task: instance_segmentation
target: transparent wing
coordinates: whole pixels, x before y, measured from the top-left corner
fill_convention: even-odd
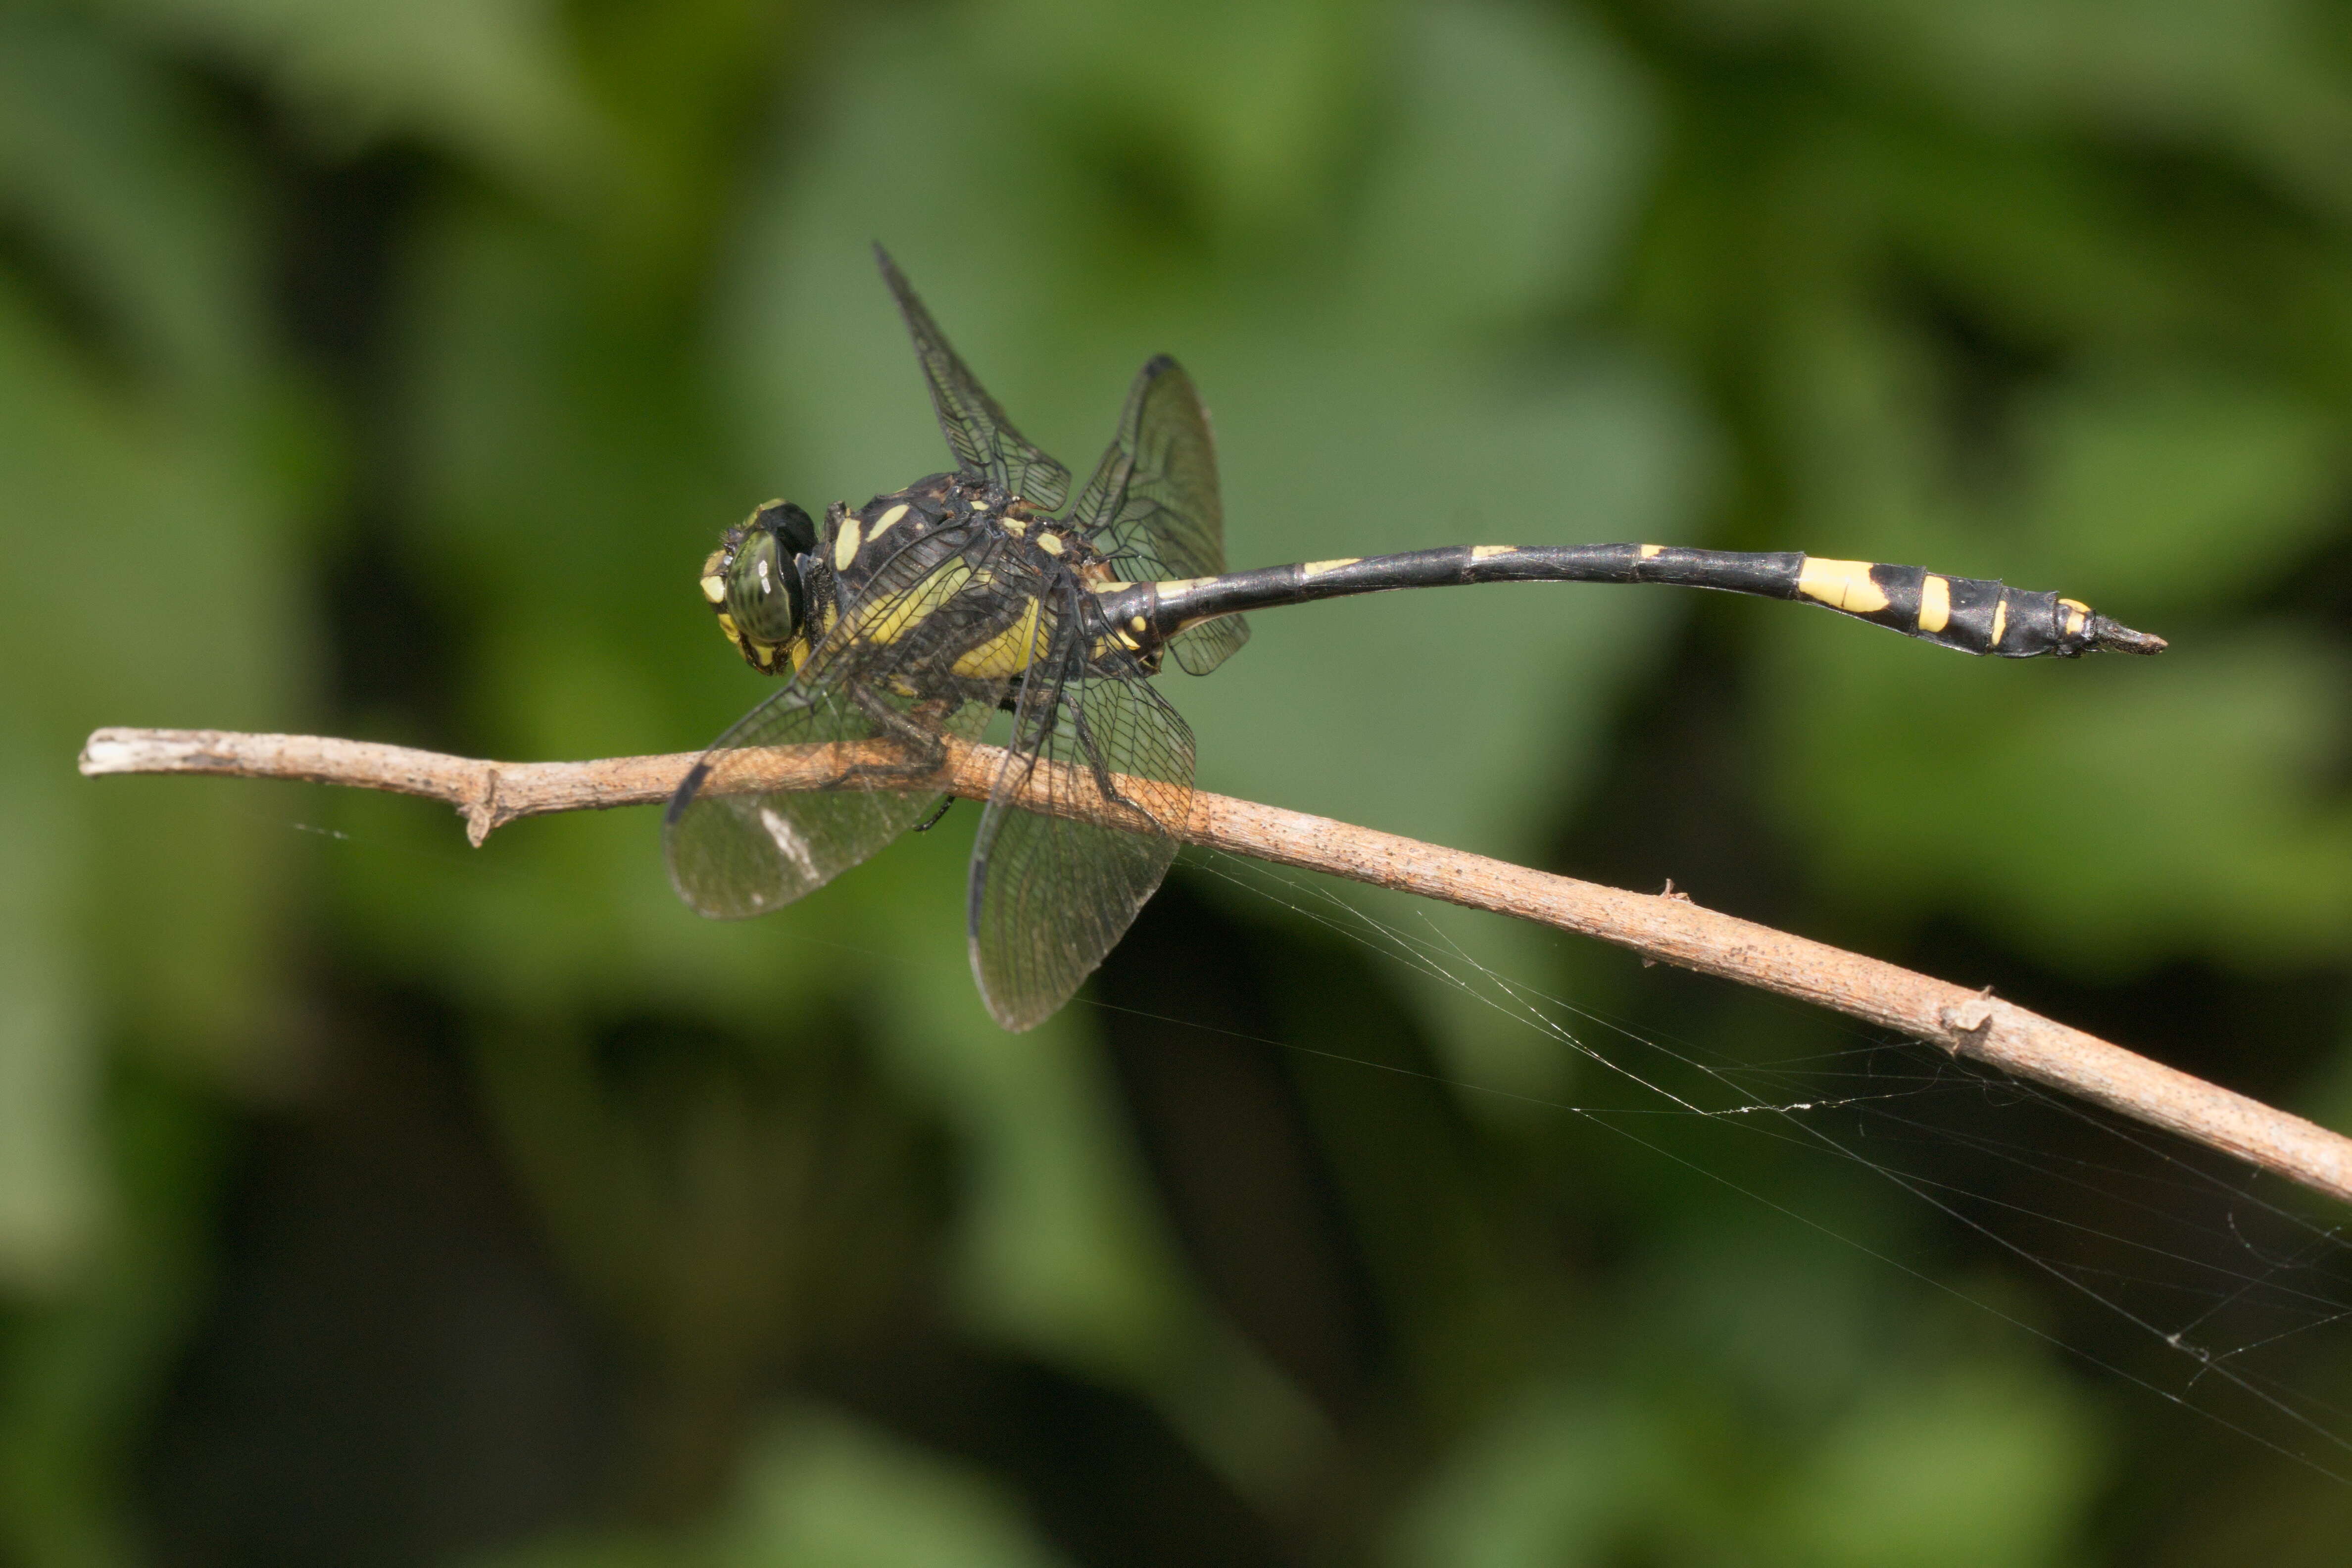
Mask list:
[[[1213,576],[1225,572],[1222,507],[1213,443],[1207,414],[1189,376],[1172,358],[1161,354],[1145,365],[1133,385],[1118,429],[1070,518],[1110,559],[1120,576],[1130,582]],[[1241,616],[1228,616],[1182,631],[1169,642],[1180,666],[1191,674],[1207,675],[1247,640],[1248,627]]]
[[[891,735],[886,722],[857,705],[867,693],[838,686],[825,691],[790,688],[761,705],[721,739],[673,800],[664,827],[672,883],[689,908],[712,918],[743,918],[763,913],[797,900],[876,853],[930,813],[939,793],[890,793],[891,766],[874,760]],[[845,782],[864,778],[866,785],[793,792],[736,793],[730,775],[747,773],[754,748],[831,747],[825,766]],[[986,723],[988,705],[968,703],[945,715],[910,716],[907,699],[882,697],[913,724],[973,738]]]
[[[1222,507],[1213,439],[1205,410],[1188,374],[1173,358],[1160,354],[1143,366],[1132,386],[1115,437],[1071,515],[1071,526],[1084,532],[1108,556],[1150,563],[1160,576],[1215,576],[1224,571]]]
[[[939,421],[961,470],[970,477],[992,479],[1043,511],[1056,510],[1067,498],[1071,477],[1066,468],[1023,437],[955,353],[890,257],[877,244],[876,252],[880,269],[900,309],[930,388]]]
[[[938,764],[940,735],[976,739],[1007,689],[1004,679],[957,677],[950,670],[955,655],[1000,623],[1021,626],[1023,604],[992,570],[1003,544],[974,530],[933,534],[885,564],[789,685],[734,725],[709,750],[673,797],[665,816],[665,843],[673,885],[688,906],[711,918],[751,917],[792,902],[869,857],[925,816],[938,803],[937,790],[906,788]],[[816,788],[760,791],[764,748],[816,748],[796,759]]]
[[[1008,1030],[1028,1029],[1056,1012],[1117,942],[1164,877],[1192,802],[1194,757],[1192,732],[1131,660],[1111,674],[1102,659],[1088,672],[1074,648],[1060,660],[1062,678],[1045,682],[1034,672],[1024,685],[1012,754],[982,814],[971,870],[970,943],[975,978],[992,1015]],[[1058,814],[1057,810],[1106,805],[1116,826]]]

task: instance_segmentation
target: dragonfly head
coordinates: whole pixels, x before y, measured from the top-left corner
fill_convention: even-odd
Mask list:
[[[806,613],[806,589],[799,558],[816,549],[816,528],[806,511],[787,501],[772,501],[756,510],[744,522],[729,530],[719,547],[705,561],[699,581],[704,597],[718,616],[721,629],[753,667],[768,673],[788,667],[787,655],[800,638]]]

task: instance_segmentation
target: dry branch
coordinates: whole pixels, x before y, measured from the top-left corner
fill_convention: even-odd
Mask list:
[[[1614,889],[1316,816],[1200,792],[1177,836],[1181,840],[1552,925],[1627,947],[1648,957],[1828,1007],[2095,1102],[2352,1203],[2352,1140],[2016,1006],[1899,967],[1706,910],[1681,899]],[[333,738],[110,728],[93,732],[79,762],[84,774],[188,773],[289,779],[380,789],[443,800],[458,809],[476,845],[499,826],[530,815],[663,802],[698,758],[688,753],[571,763],[503,763]],[[866,743],[740,752],[719,783],[729,790],[824,788]],[[951,742],[942,767],[919,787],[984,800],[1005,754],[994,748]],[[1031,805],[1109,820],[1120,814],[1085,787],[1046,791],[1044,775],[1031,779]]]

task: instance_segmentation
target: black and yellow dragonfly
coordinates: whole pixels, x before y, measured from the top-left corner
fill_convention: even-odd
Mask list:
[[[1156,357],[1138,375],[1111,445],[1073,504],[1070,471],[1020,435],[956,354],[887,255],[877,254],[910,333],[957,468],[852,508],[835,502],[820,525],[797,505],[771,501],[728,532],[701,572],[703,595],[744,658],[786,684],[719,738],[677,790],[664,818],[668,863],[678,893],[701,914],[732,918],[765,913],[811,892],[944,807],[940,794],[915,786],[938,767],[945,737],[977,739],[998,711],[1010,711],[1011,737],[979,825],[970,871],[968,935],[973,973],[990,1013],[1007,1029],[1032,1027],[1057,1010],[1116,943],[1165,875],[1192,799],[1195,753],[1190,729],[1150,682],[1166,657],[1194,676],[1212,672],[1247,640],[1244,611],[1390,589],[1508,581],[1658,583],[1811,602],[1945,647],[2011,658],[2162,650],[2162,639],[2119,626],[2075,600],[1898,565],[1634,543],[1564,546],[1475,545],[1224,572],[1221,500],[1209,421],[1191,380],[1172,358]],[[862,758],[823,790],[730,789],[728,759],[752,748],[878,742],[835,753]],[[1092,815],[1022,808],[1040,791],[1092,791]]]

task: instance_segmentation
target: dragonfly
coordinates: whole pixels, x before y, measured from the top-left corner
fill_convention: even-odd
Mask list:
[[[1223,511],[1210,419],[1192,380],[1172,357],[1155,356],[1136,377],[1112,440],[1074,501],[1072,471],[1022,436],[958,355],[887,253],[877,247],[877,265],[905,322],[955,467],[854,508],[835,501],[819,522],[790,500],[769,501],[726,532],[699,572],[701,595],[744,660],[783,684],[722,735],[688,773],[664,814],[667,859],[676,890],[695,911],[716,918],[756,917],[803,898],[947,808],[935,777],[950,741],[976,742],[1001,713],[1010,717],[969,865],[967,937],[971,970],[987,1011],[1007,1030],[1029,1029],[1055,1013],[1111,951],[1169,870],[1194,795],[1192,732],[1153,682],[1167,663],[1205,677],[1246,644],[1249,612],[1365,593],[1497,582],[1666,584],[1812,604],[1948,649],[2010,658],[2162,651],[2165,641],[2096,614],[2080,600],[1906,566],[1780,552],[1738,552],[1633,542],[1558,546],[1479,544],[1225,571]],[[815,789],[760,788],[752,754],[780,747],[832,747],[839,767]]]

